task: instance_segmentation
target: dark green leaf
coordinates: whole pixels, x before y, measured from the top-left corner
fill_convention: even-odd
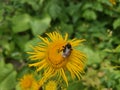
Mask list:
[[[83,13],[83,17],[88,20],[96,20],[97,18],[97,16],[95,12],[91,10],[85,10]]]
[[[62,32],[67,33],[65,32],[69,33],[69,37],[72,33],[73,31],[73,26],[71,24],[67,24],[63,23],[62,22],[61,27]]]

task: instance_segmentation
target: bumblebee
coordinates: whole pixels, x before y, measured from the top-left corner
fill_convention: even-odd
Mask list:
[[[71,54],[72,48],[72,47],[70,43],[68,43],[64,46],[63,47],[63,51],[62,55],[65,59],[67,57]]]

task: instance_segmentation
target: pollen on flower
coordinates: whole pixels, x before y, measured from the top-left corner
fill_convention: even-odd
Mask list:
[[[30,57],[28,57],[32,60],[36,60],[36,62],[28,65],[31,67],[37,67],[36,71],[38,72],[44,69],[43,77],[41,79],[39,83],[40,84],[42,85],[45,81],[54,76],[58,75],[58,76],[63,78],[63,79],[66,83],[68,86],[68,79],[67,81],[66,71],[69,71],[73,79],[76,78],[80,79],[81,75],[84,71],[84,68],[86,59],[86,55],[80,51],[76,50],[75,47],[80,45],[81,42],[86,41],[83,39],[77,39],[75,38],[71,40],[68,40],[68,34],[66,33],[64,37],[59,33],[57,32],[53,32],[51,33],[47,33],[45,34],[49,37],[44,37],[44,38],[40,36],[38,37],[43,41],[36,46],[32,47],[33,49],[33,51],[32,52],[28,52],[29,55],[30,53]],[[66,44],[70,43],[69,44],[69,45]]]
[[[57,90],[57,83],[54,81],[49,81],[45,86],[45,90]]]
[[[22,90],[38,90],[39,88],[39,86],[37,82],[33,77],[33,75],[29,74],[28,75],[24,75],[23,78],[20,79],[20,86]]]

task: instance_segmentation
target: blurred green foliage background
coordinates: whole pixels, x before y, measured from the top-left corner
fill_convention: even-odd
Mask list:
[[[35,45],[39,40],[36,36],[40,35],[44,36],[44,33],[49,32],[55,31],[57,28],[63,35],[65,32],[69,33],[69,38],[74,38],[74,37],[82,39],[86,39],[86,42],[78,48],[82,51],[87,54],[88,59],[85,71],[86,72],[81,81],[75,82],[70,82],[69,86],[67,90],[120,90],[120,33],[120,0],[115,0],[114,4],[109,1],[111,0],[0,0],[0,90],[11,90],[15,89],[17,83],[18,77],[28,70],[27,65],[28,61],[26,51],[30,51],[30,44]]]

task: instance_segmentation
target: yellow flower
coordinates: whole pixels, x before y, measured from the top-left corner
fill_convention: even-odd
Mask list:
[[[57,83],[54,81],[49,81],[45,86],[45,90],[57,90]]]
[[[109,0],[111,4],[112,3],[114,5],[116,5],[116,0]]]
[[[49,39],[45,37],[46,38],[44,38],[40,36],[38,37],[44,42],[40,42],[38,46],[31,47],[33,48],[33,52],[28,52],[30,55],[29,59],[30,58],[32,60],[36,60],[36,62],[28,65],[31,67],[32,66],[37,67],[37,70],[35,71],[39,71],[44,70],[43,76],[41,80],[40,81],[41,86],[46,80],[56,75],[58,75],[60,79],[61,76],[68,86],[68,81],[65,72],[66,71],[68,70],[70,73],[72,78],[74,79],[76,76],[79,80],[81,76],[81,73],[83,73],[83,71],[85,64],[86,59],[86,55],[79,51],[74,48],[75,47],[77,46],[82,42],[86,40],[79,40],[75,38],[71,40],[68,40],[68,35],[66,32],[65,37],[63,37],[57,32],[53,32],[51,33],[46,33],[46,34],[49,38]]]
[[[37,82],[33,77],[33,75],[29,74],[28,75],[24,75],[23,78],[20,79],[20,86],[22,90],[39,90],[39,86]]]

